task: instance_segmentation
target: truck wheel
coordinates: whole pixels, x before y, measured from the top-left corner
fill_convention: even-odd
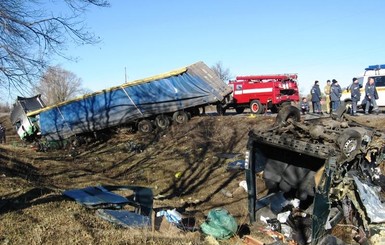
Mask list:
[[[155,121],[155,125],[159,128],[163,130],[164,129],[168,128],[170,124],[170,122],[169,118],[165,115],[158,115],[157,117],[156,115]]]
[[[344,131],[340,137],[338,137],[337,142],[343,154],[347,157],[348,157],[355,152],[356,152],[360,149],[361,145],[361,134],[357,131],[352,129],[348,129]]]
[[[186,112],[182,111],[178,111],[173,114],[173,119],[176,123],[181,124],[186,123],[188,120],[188,116]]]
[[[282,108],[286,106],[290,106],[291,104],[291,102],[287,101],[285,102],[283,102],[280,107]]]
[[[245,108],[243,107],[238,107],[236,108],[235,109],[237,114],[240,114],[244,112]]]
[[[195,107],[191,109],[190,112],[192,117],[196,116],[200,116],[200,111],[198,107]]]
[[[275,105],[273,105],[270,109],[271,113],[277,113],[279,110],[277,106]]]
[[[152,132],[153,128],[153,124],[149,120],[145,119],[143,120],[141,120],[138,124],[138,130],[143,133],[148,133]]]
[[[295,121],[299,122],[301,118],[300,112],[298,108],[294,106],[286,106],[282,108],[281,108],[276,118],[275,124],[273,125],[278,126],[282,126],[286,123],[288,119],[292,119]]]
[[[261,114],[263,111],[263,107],[260,101],[258,100],[254,100],[252,101],[251,101],[250,105],[250,109],[252,113],[257,114]]]
[[[223,114],[224,116],[226,112],[226,108],[223,108],[221,104],[217,104],[216,109],[218,114],[222,116]]]

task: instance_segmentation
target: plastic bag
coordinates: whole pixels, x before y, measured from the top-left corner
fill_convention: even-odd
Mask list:
[[[209,211],[206,222],[205,222],[200,226],[203,233],[207,235],[210,235],[217,239],[227,239],[234,235],[236,233],[237,229],[238,226],[236,221],[233,216],[230,215],[228,211],[222,208],[216,208],[218,209],[213,209]]]

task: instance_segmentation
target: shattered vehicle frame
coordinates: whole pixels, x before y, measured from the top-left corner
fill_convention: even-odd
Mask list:
[[[272,128],[264,131],[249,131],[245,164],[248,193],[248,208],[251,223],[257,222],[259,210],[268,208],[276,215],[285,209],[283,201],[279,209],[272,207],[277,205],[278,196],[283,197],[287,204],[291,200],[299,200],[300,205],[296,209],[291,206],[291,222],[286,222],[295,230],[302,230],[302,234],[293,235],[292,239],[299,244],[332,244],[326,239],[332,237],[331,230],[338,224],[342,223],[353,228],[352,238],[359,244],[376,244],[369,239],[381,230],[385,231],[385,206],[381,201],[381,185],[383,178],[379,166],[384,156],[384,137],[382,133],[354,122],[350,116],[344,114],[343,106],[339,109],[338,116],[326,117],[301,118],[300,111],[295,106],[287,106],[280,111]],[[268,193],[261,197],[257,196],[257,174],[262,177]],[[299,210],[306,214],[299,217],[308,217],[308,222],[302,220],[300,229],[296,229],[296,218],[295,213]]]

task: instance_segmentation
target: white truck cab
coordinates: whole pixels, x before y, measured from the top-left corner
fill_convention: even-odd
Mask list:
[[[359,107],[363,107],[362,102],[364,100],[365,96],[365,86],[369,79],[370,78],[374,78],[375,83],[379,98],[380,99],[376,100],[378,106],[380,110],[385,110],[385,64],[380,64],[382,65],[372,65],[367,67],[364,72],[362,76],[357,76],[361,89],[360,88],[361,94],[361,100],[358,104]],[[341,101],[347,103],[345,104],[349,106],[351,102],[350,85],[348,87],[344,88],[342,93],[341,100]]]

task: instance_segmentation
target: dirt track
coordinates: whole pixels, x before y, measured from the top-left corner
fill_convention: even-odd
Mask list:
[[[198,225],[203,222],[209,210],[218,207],[224,207],[236,218],[239,224],[248,223],[246,193],[238,184],[245,178],[242,172],[230,172],[226,168],[230,162],[243,158],[249,130],[256,128],[268,128],[274,123],[274,116],[259,115],[253,118],[246,114],[242,116],[208,116],[193,118],[188,124],[173,126],[167,131],[148,135],[130,133],[124,128],[117,129],[106,142],[98,142],[73,149],[45,152],[37,152],[29,146],[13,138],[0,148],[0,244],[154,244],[201,244],[203,238],[197,233],[183,233],[136,231],[128,232],[100,219],[91,211],[62,196],[63,190],[99,185],[138,185],[152,188],[155,196],[154,205],[155,210],[176,208],[182,213],[195,218]],[[381,128],[385,120],[384,115],[358,117],[354,119],[373,127]],[[14,134],[8,121],[8,136]],[[139,146],[144,151],[135,151],[133,145]],[[264,192],[263,183],[258,191]],[[0,121],[9,120],[3,116]]]

